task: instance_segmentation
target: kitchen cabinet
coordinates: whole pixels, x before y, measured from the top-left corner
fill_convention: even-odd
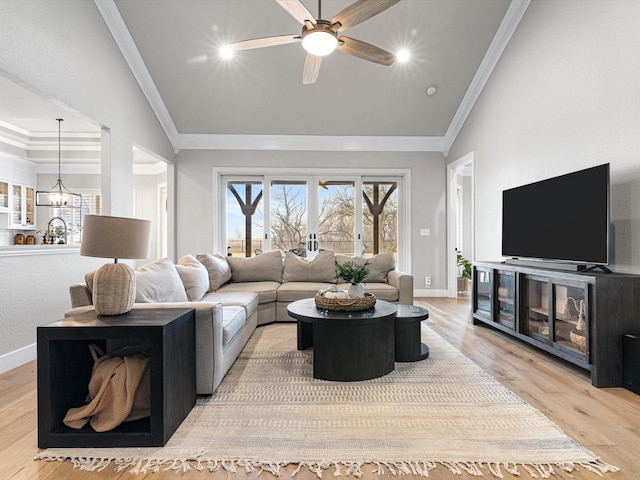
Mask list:
[[[31,230],[35,229],[36,222],[35,215],[35,188],[30,186],[17,183],[9,183],[9,215],[8,228],[13,229],[20,229]]]
[[[0,179],[0,213],[9,213],[9,181]]]

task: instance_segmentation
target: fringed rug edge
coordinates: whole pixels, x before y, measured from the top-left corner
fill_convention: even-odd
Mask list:
[[[247,474],[260,475],[263,471],[279,477],[287,474],[285,467],[295,466],[289,476],[294,478],[304,467],[320,478],[333,468],[332,476],[362,477],[364,465],[371,465],[373,474],[382,475],[389,474],[393,476],[412,475],[428,477],[430,472],[440,466],[447,468],[452,473],[458,475],[465,473],[475,476],[481,477],[490,472],[494,478],[503,479],[506,472],[519,477],[525,471],[531,478],[549,478],[558,475],[558,471],[569,473],[581,468],[603,477],[605,473],[619,472],[618,468],[597,458],[587,462],[521,463],[496,462],[437,461],[387,462],[365,461],[276,462],[251,460],[204,458],[204,451],[190,459],[110,458],[55,456],[44,451],[35,456],[34,460],[63,462],[69,460],[76,469],[87,471],[103,471],[113,462],[116,471],[128,470],[132,475],[154,473],[171,470],[185,472],[193,470],[214,472],[221,470],[234,473],[244,469]]]

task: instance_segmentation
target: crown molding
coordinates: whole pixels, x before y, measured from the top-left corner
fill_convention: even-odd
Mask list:
[[[116,5],[114,0],[94,0],[97,7],[130,68],[171,143],[175,147],[178,142],[179,134],[171,117],[165,105],[134,41]]]
[[[177,150],[188,149],[221,150],[274,150],[307,151],[386,151],[409,152],[441,152],[444,144],[443,137],[409,136],[333,136],[299,135],[236,135],[180,134]]]
[[[528,7],[530,0],[512,0],[510,5],[468,89],[445,134],[443,153],[447,156],[452,145],[463,126],[501,56]]]

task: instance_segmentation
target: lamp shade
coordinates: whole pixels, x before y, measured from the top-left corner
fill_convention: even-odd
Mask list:
[[[147,258],[150,253],[151,222],[147,220],[109,216],[87,215],[84,219],[80,255],[85,256],[106,258],[139,259]]]

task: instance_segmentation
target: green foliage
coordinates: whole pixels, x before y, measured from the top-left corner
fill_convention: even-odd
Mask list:
[[[355,284],[362,283],[365,281],[369,274],[368,262],[361,264],[357,264],[354,262],[345,262],[341,264],[335,262],[338,277],[349,283]]]
[[[459,275],[460,277],[465,278],[471,280],[472,276],[472,265],[470,261],[463,257],[461,251],[456,250],[457,256],[457,263]]]

